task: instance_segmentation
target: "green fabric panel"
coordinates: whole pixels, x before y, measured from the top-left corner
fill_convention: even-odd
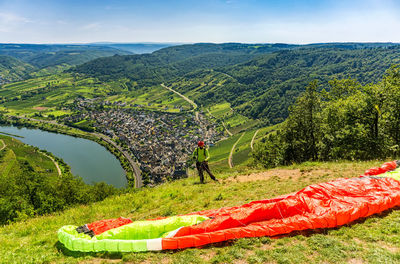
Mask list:
[[[112,240],[108,239],[102,240],[98,240],[94,237],[92,238],[89,236],[82,233],[79,233],[75,230],[78,226],[73,226],[63,226],[58,232],[59,241],[64,244],[65,247],[72,251],[91,252],[100,252],[104,251],[115,252],[138,252],[147,251],[147,240]]]
[[[395,169],[394,171],[390,171],[385,173],[381,175],[378,176],[389,177],[390,177],[398,181],[400,181],[400,168]]]
[[[108,239],[135,240],[149,239],[160,238],[166,233],[173,231],[180,227],[189,226],[197,224],[209,219],[205,216],[193,215],[188,216],[175,216],[164,219],[151,221],[136,221],[130,224],[125,225],[114,229],[109,230],[103,233],[96,236],[97,240]]]
[[[58,237],[60,242],[68,249],[73,251],[90,252],[99,252],[103,251],[116,252],[138,252],[147,251],[147,239],[156,238],[160,238],[164,235],[179,228],[180,227],[194,225],[200,223],[210,218],[204,216],[194,215],[188,216],[176,216],[164,219],[152,221],[139,221],[107,231],[97,236],[93,237],[76,231],[77,226],[70,225],[61,227],[58,231]]]

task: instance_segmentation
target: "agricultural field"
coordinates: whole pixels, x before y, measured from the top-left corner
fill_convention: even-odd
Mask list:
[[[238,134],[221,141],[220,141],[209,149],[209,152],[211,157],[209,163],[210,161],[211,167],[214,163],[216,164],[224,166],[228,166],[228,160],[229,154],[234,144],[238,139],[240,136],[240,134]]]
[[[229,170],[228,159],[232,148],[236,141],[240,138],[233,152],[233,162],[234,166],[245,167],[250,164],[251,160],[251,142],[254,136],[253,146],[263,138],[270,133],[274,133],[282,125],[277,123],[277,125],[259,128],[253,128],[234,135],[226,139],[220,141],[215,145],[210,147],[210,153],[211,157],[210,162],[210,166],[215,170],[220,171]],[[243,137],[240,136],[244,133]]]
[[[11,179],[18,178],[22,172],[19,165],[21,161],[27,161],[32,166],[34,171],[42,177],[50,179],[58,177],[58,174],[56,166],[52,160],[48,157],[39,151],[38,149],[25,144],[11,137],[6,136],[0,134],[0,182],[7,182]]]
[[[229,115],[233,111],[231,107],[230,108],[230,103],[226,102],[224,103],[222,103],[214,105],[208,108],[208,112],[210,116],[217,118],[215,119],[220,119],[225,117]]]
[[[130,82],[124,79],[119,81],[101,82],[93,78],[85,78],[67,73],[63,73],[53,75],[37,77],[23,81],[7,84],[0,87],[0,111],[4,112],[10,115],[25,116],[41,115],[46,116],[52,115],[55,117],[63,115],[67,115],[72,112],[65,106],[70,104],[78,97],[90,99],[99,97],[112,103],[117,102],[125,103],[129,105],[138,105],[137,107],[154,110],[172,112],[178,112],[191,109],[191,107],[187,102],[177,95],[159,86],[155,86],[138,90],[130,89],[127,84]]]

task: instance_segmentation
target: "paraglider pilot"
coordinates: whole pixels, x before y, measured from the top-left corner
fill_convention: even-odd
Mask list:
[[[212,173],[208,165],[208,161],[210,157],[209,152],[203,141],[199,141],[198,143],[198,147],[194,150],[192,157],[196,162],[196,167],[198,171],[200,178],[200,183],[204,184],[204,178],[203,171],[205,170],[214,181],[218,182],[218,181]]]

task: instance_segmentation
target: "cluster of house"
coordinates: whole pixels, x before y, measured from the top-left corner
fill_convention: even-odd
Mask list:
[[[186,175],[186,163],[199,140],[203,140],[210,145],[221,138],[221,133],[217,132],[216,125],[211,123],[204,116],[195,114],[188,112],[176,114],[154,111],[150,111],[127,108],[114,108],[96,109],[88,107],[88,103],[81,103],[80,106],[85,105],[85,109],[78,114],[66,117],[66,121],[73,122],[78,122],[85,119],[86,120],[93,121],[93,125],[97,131],[122,142],[127,149],[138,161],[141,165],[142,175],[148,175],[150,182],[155,183],[161,182],[169,178],[179,178]]]

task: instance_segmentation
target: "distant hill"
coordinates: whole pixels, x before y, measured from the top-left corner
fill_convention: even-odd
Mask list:
[[[375,82],[380,79],[386,69],[393,64],[400,63],[400,45],[393,43],[324,43],[305,45],[273,44],[251,44],[229,43],[222,44],[200,43],[191,45],[184,45],[169,47],[156,51],[151,54],[138,55],[118,56],[97,59],[78,66],[73,71],[99,78],[104,81],[124,78],[128,78],[135,82],[141,87],[147,87],[162,83],[173,84],[176,90],[186,93],[191,93],[191,97],[200,105],[210,105],[224,101],[229,102],[234,109],[251,118],[263,118],[273,123],[282,122],[287,116],[287,109],[311,80],[318,79],[324,85],[329,79],[352,77],[363,83]],[[202,79],[205,76],[219,81],[208,83],[201,89],[196,89],[204,85]]]
[[[137,54],[151,53],[155,51],[163,48],[172,46],[176,45],[180,45],[179,44],[169,43],[110,43],[104,42],[106,43],[92,43],[89,45],[96,45],[105,46],[114,48],[125,51],[128,51],[132,53]]]
[[[123,55],[131,54],[131,52],[110,47],[86,45],[65,45],[57,44],[53,45],[45,44],[0,44],[0,55],[5,55],[13,57],[23,61],[39,68],[42,68],[64,64],[73,65],[77,65],[101,57],[111,56],[116,54]]]
[[[4,56],[0,55],[0,84],[20,80],[36,69],[35,67],[29,64],[22,61],[9,56]]]
[[[236,89],[221,89],[222,97],[224,93],[226,98],[231,98],[231,104],[242,109],[246,115],[255,118],[267,118],[274,123],[283,121],[287,114],[287,110],[297,96],[304,91],[309,82],[316,79],[325,87],[328,81],[334,78],[340,79],[349,77],[357,80],[363,84],[376,82],[381,80],[383,74],[391,65],[400,63],[400,45],[389,47],[352,49],[316,47],[312,46],[305,48],[287,51],[280,51],[272,54],[260,56],[248,62],[221,70],[237,81]]]
[[[278,50],[294,48],[298,45],[276,44],[261,45],[255,44],[225,43],[225,44],[200,43],[198,44],[174,46],[165,48],[154,52],[150,54],[118,56],[97,59],[78,66],[73,71],[86,74],[105,80],[123,78],[129,78],[143,85],[155,84],[170,80],[196,70],[203,69],[210,69],[218,67],[229,66],[248,61],[256,56],[260,54],[270,53]]]

